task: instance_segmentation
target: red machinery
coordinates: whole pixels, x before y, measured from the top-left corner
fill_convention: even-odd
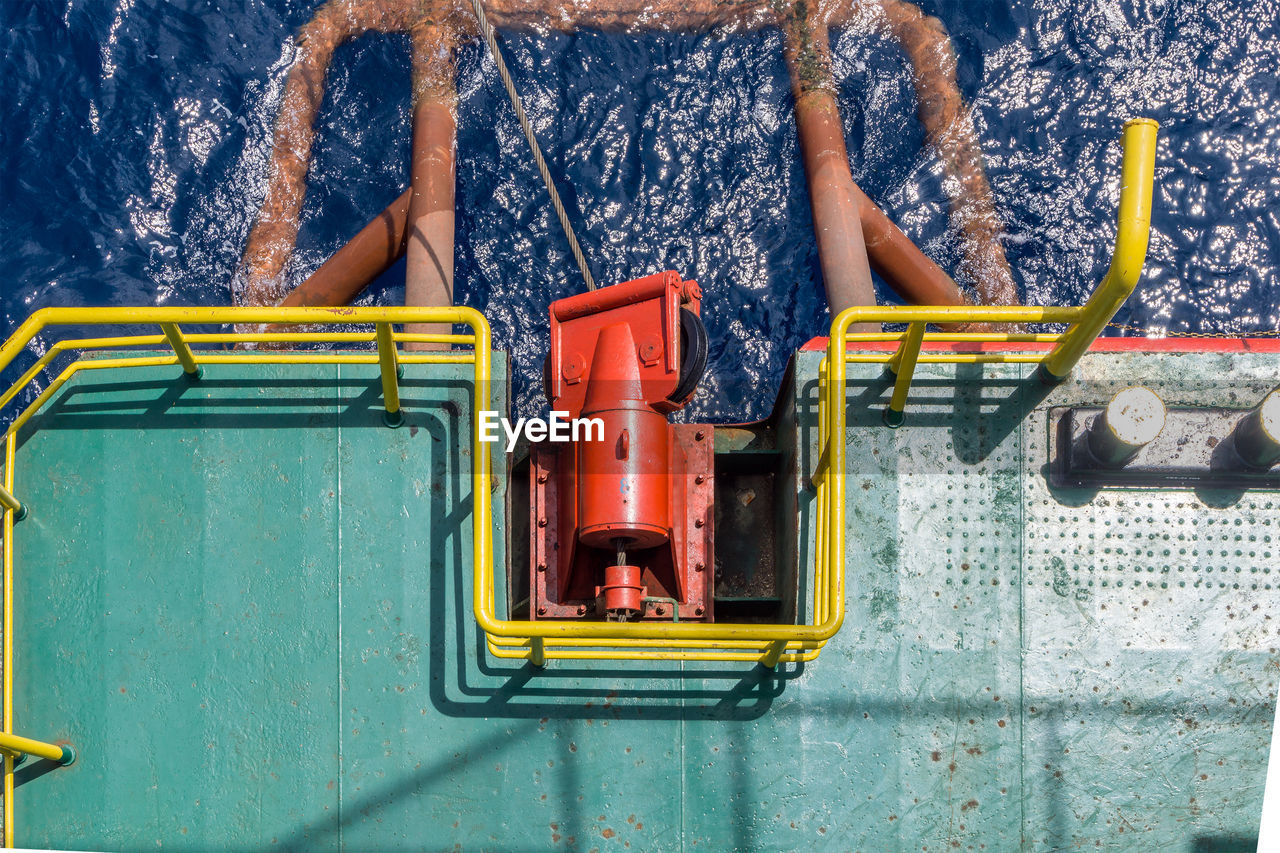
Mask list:
[[[714,438],[710,425],[670,425],[666,416],[688,402],[706,366],[707,338],[699,316],[701,289],[671,271],[556,301],[550,307],[550,349],[544,375],[550,407],[573,418],[594,419],[571,443],[535,442],[531,452],[531,615],[534,619],[596,618],[712,621]]]

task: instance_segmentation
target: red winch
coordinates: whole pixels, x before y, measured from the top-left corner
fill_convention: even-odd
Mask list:
[[[531,616],[535,619],[589,618],[712,621],[714,453],[712,426],[669,423],[666,416],[686,405],[706,366],[707,336],[699,314],[701,292],[697,284],[669,271],[556,301],[550,306],[550,350],[543,375],[551,408],[579,421],[583,429],[570,443],[536,442],[531,448]]]

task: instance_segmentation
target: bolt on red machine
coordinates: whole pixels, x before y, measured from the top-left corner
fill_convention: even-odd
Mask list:
[[[707,337],[700,316],[700,288],[670,271],[556,301],[550,306],[550,346],[544,378],[551,410],[599,422],[572,443],[537,442],[531,447],[530,556],[530,611],[533,619],[713,620],[714,438],[710,425],[669,424],[668,415],[686,405],[706,367]]]

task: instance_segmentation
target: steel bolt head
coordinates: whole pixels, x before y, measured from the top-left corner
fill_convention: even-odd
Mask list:
[[[547,519],[544,517],[539,519],[537,523],[539,528],[543,528],[547,526]]]
[[[547,611],[546,606],[538,606],[537,611],[538,615],[546,615]]]

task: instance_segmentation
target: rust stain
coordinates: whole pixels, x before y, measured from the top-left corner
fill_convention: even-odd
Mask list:
[[[615,831],[607,827],[602,830],[602,837],[607,839],[612,838],[616,835]]]

